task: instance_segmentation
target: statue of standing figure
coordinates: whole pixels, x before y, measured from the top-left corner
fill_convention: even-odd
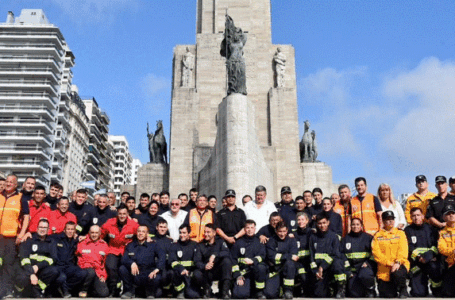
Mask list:
[[[195,64],[194,60],[194,56],[190,51],[189,47],[186,47],[186,52],[183,57],[182,60],[182,81],[181,86],[184,87],[190,87],[192,84],[192,75]]]
[[[284,81],[286,66],[286,57],[284,53],[283,54],[280,47],[278,47],[276,52],[274,56],[275,67],[275,71],[276,87],[285,87],[285,79]]]
[[[246,84],[246,66],[244,56],[243,47],[245,46],[247,39],[241,28],[236,28],[233,21],[230,16],[226,15],[224,38],[221,44],[221,48],[220,52],[221,56],[226,57],[226,62],[228,77],[228,85],[227,94],[238,93],[245,95],[247,95]]]
[[[157,120],[157,128],[154,134],[149,132],[149,125],[147,122],[147,133],[149,148],[150,159],[150,163],[163,164],[167,164],[167,145],[163,130],[162,120]]]
[[[301,162],[317,162],[318,151],[317,148],[316,134],[314,130],[311,132],[309,131],[310,127],[310,123],[307,119],[304,123],[304,133],[301,141],[300,142],[300,158]]]

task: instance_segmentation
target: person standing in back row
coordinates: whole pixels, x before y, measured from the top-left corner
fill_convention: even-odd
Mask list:
[[[365,232],[373,235],[380,230],[381,226],[381,219],[382,209],[381,204],[378,198],[371,194],[367,192],[367,186],[366,179],[362,177],[355,178],[355,184],[358,195],[351,199],[351,217],[360,219],[363,223]]]

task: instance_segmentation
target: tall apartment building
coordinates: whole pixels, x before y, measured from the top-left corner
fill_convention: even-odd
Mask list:
[[[82,100],[85,106],[85,112],[90,121],[89,125],[90,131],[88,158],[86,164],[86,179],[89,181],[96,180],[96,189],[104,189],[109,190],[113,188],[112,183],[112,172],[114,156],[113,148],[108,141],[108,126],[110,121],[106,113],[99,108],[98,104],[94,98]]]
[[[118,199],[120,197],[121,189],[122,185],[131,185],[132,179],[132,169],[133,159],[131,154],[129,150],[129,145],[127,140],[125,136],[118,136],[110,135],[109,140],[112,144],[114,148],[114,153],[115,157],[114,164],[114,191]]]
[[[38,184],[48,186],[52,179],[61,181],[65,159],[65,152],[68,130],[68,107],[66,98],[61,102],[62,91],[62,81],[64,74],[70,74],[74,59],[58,27],[50,23],[42,10],[38,9],[23,9],[19,17],[15,18],[13,12],[8,12],[6,23],[0,23],[0,171],[7,173],[14,173],[18,175],[19,181],[23,181],[28,176],[36,176]]]
[[[66,194],[77,189],[80,188],[80,183],[86,181],[86,162],[89,151],[89,139],[90,135],[89,128],[90,123],[85,111],[85,106],[78,94],[78,90],[76,86],[72,84],[71,89],[71,95],[69,103],[69,122],[71,129],[70,133],[68,136],[68,142],[66,152],[67,161],[64,167],[63,181],[62,185]]]
[[[143,166],[142,165],[141,161],[138,159],[133,159],[132,168],[132,180],[131,185],[136,185],[137,183],[138,173],[138,169]]]

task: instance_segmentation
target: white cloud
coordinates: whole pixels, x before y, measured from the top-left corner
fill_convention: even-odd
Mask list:
[[[105,27],[113,23],[116,18],[121,18],[124,11],[137,11],[139,3],[138,0],[52,0],[54,4],[60,7],[65,15],[66,15],[75,23],[79,25],[94,24],[103,24]]]
[[[168,113],[170,101],[170,80],[164,77],[158,76],[152,73],[149,73],[141,79],[139,83],[143,98],[146,102],[146,105],[152,115],[162,118],[165,113],[169,114]]]
[[[452,156],[455,143],[455,105],[454,101],[455,91],[455,63],[450,61],[441,62],[436,58],[432,57],[423,60],[415,69],[402,73],[393,78],[389,78],[384,84],[384,95],[391,101],[405,103],[407,107],[405,114],[395,121],[395,125],[391,132],[384,139],[384,145],[395,167],[399,168],[445,172],[454,172],[455,166],[455,161]]]
[[[150,73],[143,77],[140,83],[141,87],[142,90],[145,95],[149,97],[157,94],[161,92],[166,89],[170,88],[170,84],[169,80],[163,77],[155,75],[155,74]]]

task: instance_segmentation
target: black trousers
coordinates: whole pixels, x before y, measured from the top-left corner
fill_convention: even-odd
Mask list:
[[[17,275],[18,268],[16,260],[17,253],[15,241],[16,241],[16,237],[5,237],[0,234],[0,261],[1,259],[0,268],[0,298],[3,293],[7,293],[12,292],[14,279]]]
[[[314,296],[320,298],[327,298],[330,294],[330,281],[332,278],[339,284],[344,284],[346,281],[345,269],[344,264],[344,260],[340,259],[333,259],[333,261],[329,268],[323,272],[323,279],[317,280],[316,275],[312,274],[313,278],[312,281],[314,285]]]
[[[70,291],[80,286],[88,275],[88,273],[87,269],[83,269],[78,266],[74,265],[66,265],[64,266],[59,266],[58,268],[60,272],[60,276],[63,276],[64,280],[63,279],[63,284],[61,287],[63,291]]]
[[[410,283],[411,291],[410,293],[412,297],[425,297],[429,295],[428,286],[429,281],[433,292],[433,296],[438,293],[441,289],[442,283],[442,270],[441,272],[443,266],[440,261],[430,261],[424,264],[420,263],[415,264],[411,265],[410,274]]]
[[[178,270],[173,270],[174,273],[173,278],[173,282],[174,288],[177,293],[184,292],[185,298],[192,299],[200,298],[200,288],[197,288],[197,283],[195,283],[194,275],[193,277],[185,275],[181,275],[181,272],[177,271]]]
[[[211,270],[205,270],[195,269],[194,274],[195,282],[201,287],[205,289],[209,288],[214,280],[219,280],[223,282],[227,280],[230,281],[232,278],[232,262],[230,257],[225,257],[218,261]]]
[[[356,273],[353,273],[353,277],[348,278],[347,283],[347,288],[348,296],[353,298],[364,297],[366,296],[368,290],[374,289],[375,285],[375,275],[373,269],[369,266],[365,267],[361,267]]]
[[[234,278],[233,293],[232,291],[233,298],[240,299],[245,299],[249,298],[254,295],[252,292],[253,290],[260,291],[264,290],[267,277],[267,266],[263,263],[259,263],[254,266],[248,267],[248,272],[243,276],[245,279],[243,287],[237,284],[236,278]]]
[[[109,290],[106,282],[102,282],[98,277],[96,274],[95,270],[91,268],[86,268],[88,269],[84,269],[87,273],[87,275],[84,280],[82,284],[81,292],[87,292],[91,295],[95,297],[99,297],[104,298],[108,296],[109,294]]]
[[[135,288],[140,288],[145,287],[146,297],[151,296],[160,297],[156,293],[161,281],[162,277],[159,272],[153,280],[148,277],[153,270],[140,270],[140,272],[137,276],[133,276],[130,269],[123,265],[119,269],[120,276],[123,282],[123,293],[129,292],[135,295]]]
[[[397,297],[398,292],[405,288],[406,288],[406,284],[407,270],[402,264],[398,270],[390,274],[390,281],[386,281],[378,280],[378,286],[379,296],[382,298],[393,298]]]
[[[278,298],[280,293],[280,289],[282,286],[284,290],[293,290],[294,286],[294,282],[297,268],[297,263],[289,259],[282,263],[282,264],[276,272],[273,272],[271,269],[266,281],[264,293],[267,298]],[[277,273],[276,275],[272,273]]]
[[[107,283],[110,293],[113,293],[119,290],[118,285],[117,287],[119,280],[119,271],[121,260],[121,256],[113,255],[114,254],[109,254],[106,259],[106,265],[105,263],[107,273],[108,275]]]
[[[44,292],[49,285],[53,284],[56,286],[60,286],[62,282],[54,282],[58,279],[61,279],[60,272],[57,267],[53,266],[48,266],[37,271],[36,275],[38,278],[38,284],[32,286],[30,276],[32,275],[27,271],[23,271],[18,277],[17,281],[19,286],[27,289],[31,287],[32,289],[32,297],[36,297],[40,293]]]

